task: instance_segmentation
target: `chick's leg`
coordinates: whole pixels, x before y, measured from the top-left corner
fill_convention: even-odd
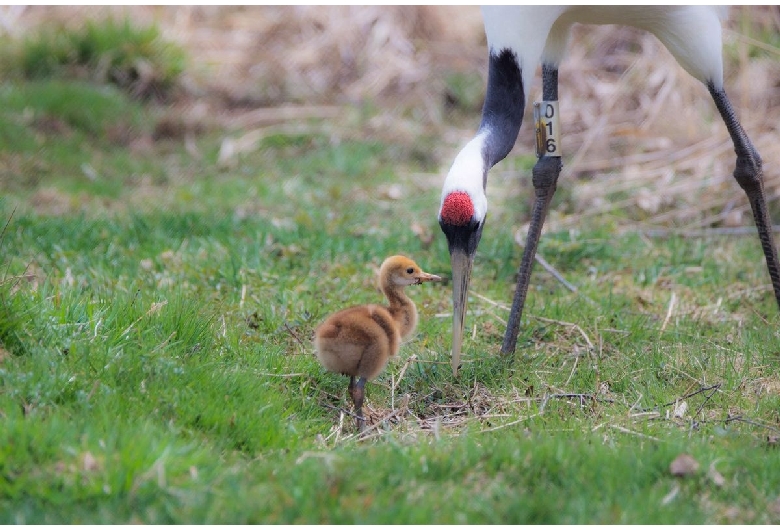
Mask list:
[[[366,380],[363,376],[356,379],[353,375],[350,379],[349,390],[351,396],[354,404],[355,412],[357,419],[358,432],[363,432],[365,425],[365,421],[363,416],[362,407],[364,399],[364,387]]]

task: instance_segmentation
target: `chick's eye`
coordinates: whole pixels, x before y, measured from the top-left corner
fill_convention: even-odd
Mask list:
[[[407,274],[412,274],[414,271],[415,270],[411,267],[406,269]]]

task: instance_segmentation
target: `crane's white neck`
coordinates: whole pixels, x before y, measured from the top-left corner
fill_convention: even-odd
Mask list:
[[[448,173],[443,186],[441,198],[441,204],[443,205],[445,198],[451,193],[460,191],[468,194],[472,201],[474,210],[474,218],[481,221],[485,218],[487,211],[487,199],[484,191],[488,167],[484,154],[484,147],[490,131],[483,129],[479,134],[466,144],[455,159]]]

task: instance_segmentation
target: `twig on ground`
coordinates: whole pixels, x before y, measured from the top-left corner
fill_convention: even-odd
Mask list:
[[[416,362],[421,363],[429,364],[433,364],[450,365],[450,361],[438,361],[427,359],[417,359]],[[462,359],[461,364],[472,363],[477,361],[471,360],[463,360]]]
[[[257,372],[256,370],[255,375],[270,377],[290,378],[307,376],[310,374],[304,373],[291,373],[281,374],[277,373]]]
[[[562,326],[569,327],[579,332],[585,340],[590,350],[593,351],[595,347],[587,335],[582,329],[581,327],[576,324],[568,322],[557,320],[545,318],[544,317],[534,316],[535,319],[543,322],[556,324]]]
[[[662,408],[674,405],[678,402],[685,399],[695,396],[701,393],[706,392],[710,390],[719,390],[721,386],[721,383],[717,383],[707,387],[702,387],[695,391],[691,392],[679,397],[672,401],[659,405],[642,409],[637,409],[643,412],[650,412]]]
[[[154,354],[155,353],[159,350],[165,347],[168,342],[176,335],[176,331],[173,331],[165,340],[154,348],[150,353],[150,354]],[[97,325],[95,329],[97,330]]]
[[[14,208],[6,221],[6,222],[3,227],[2,231],[0,231],[0,245],[2,245],[7,229],[10,223],[14,216],[16,210],[16,206]]]
[[[488,303],[489,304],[504,310],[509,312],[511,309],[510,307],[504,304],[494,301],[490,299],[485,296],[473,291],[469,291],[469,293],[479,299]]]
[[[384,423],[394,417],[400,418],[408,411],[409,395],[407,394],[402,401],[399,409],[392,410],[381,418],[364,429],[364,431],[349,436],[343,439],[346,440],[357,437],[360,441],[365,440],[369,437],[367,436],[371,431],[376,430]],[[376,434],[381,435],[381,432]]]
[[[624,433],[629,434],[643,438],[648,439],[659,442],[661,440],[653,436],[648,435],[634,431],[618,425],[610,425],[610,427],[614,429]]]
[[[536,261],[550,274],[557,280],[566,288],[572,292],[578,293],[578,288],[569,282],[548,262],[537,252],[535,256]],[[590,300],[589,298],[585,297],[586,299]]]
[[[576,370],[578,364],[579,356],[575,356],[574,363],[571,371],[569,375],[569,376],[564,384],[564,386],[568,386]]]
[[[332,452],[325,452],[305,451],[296,459],[295,464],[298,465],[310,458],[317,458],[322,460],[328,464],[326,465],[332,466],[333,461],[337,458],[337,455]]]
[[[658,411],[650,411],[646,412],[642,412],[630,414],[629,418],[636,419],[645,417],[649,419],[655,419],[660,417],[661,413]]]
[[[348,410],[346,410],[341,407],[332,405],[333,404],[325,403],[321,403],[321,405],[327,408],[338,411],[343,414],[349,415],[350,416],[357,419],[357,415],[352,412]]]
[[[502,429],[513,426],[538,416],[542,413],[535,414],[497,426],[481,430],[480,433],[490,432]]]
[[[749,235],[754,236],[757,231],[755,225],[750,226],[730,227],[718,227],[703,229],[671,229],[657,228],[642,230],[642,234],[648,237],[655,238],[666,238],[673,235],[688,238],[703,238],[713,236],[738,236]],[[780,225],[775,225],[772,230],[780,231]]]
[[[597,305],[595,301],[588,297],[580,293],[577,287],[565,279],[562,274],[537,252],[534,257],[537,262],[551,275],[568,290],[581,296],[585,300],[592,305]],[[515,241],[519,246],[524,247],[524,243],[521,239],[519,231],[515,233]]]
[[[679,481],[675,481],[674,485],[668,494],[664,496],[661,502],[661,505],[664,506],[668,504],[675,499],[678,494],[680,490],[680,485]]]
[[[335,435],[336,437],[335,443],[338,443],[339,436],[342,431],[343,425],[344,416],[344,412],[340,410],[339,423],[331,427],[331,431],[329,435],[322,440],[326,442]]]
[[[397,381],[394,376],[392,377],[391,398],[391,408],[394,409],[395,393],[397,386],[403,378],[408,367],[411,363],[417,360],[417,354],[413,354],[407,358],[404,364],[401,369]]]
[[[101,384],[101,380],[96,380],[93,385],[89,393],[86,398],[86,401],[89,402],[92,397]]]
[[[704,407],[707,403],[714,395],[719,389],[719,384],[717,388],[713,388],[709,395],[707,395],[699,407],[696,412],[692,417],[692,419],[695,419],[702,411]]]
[[[748,419],[741,416],[729,416],[725,421],[725,423],[730,423],[734,421],[742,422],[751,425],[763,428],[780,434],[780,429],[770,425],[767,425],[757,421]]]
[[[670,319],[673,312],[676,301],[676,294],[672,291],[666,315],[664,320],[660,329],[660,333],[663,333]]]
[[[289,323],[285,322],[284,326],[287,332],[299,343],[301,347],[305,349],[305,346],[303,342],[300,338],[288,324]]]
[[[639,395],[637,399],[631,407],[630,407],[628,412],[630,416],[632,410],[633,410],[637,407],[643,396],[642,392],[641,394],[640,392]]]
[[[152,303],[149,310],[143,315],[137,319],[132,323],[120,334],[120,338],[122,338],[131,331],[134,326],[139,322],[145,318],[157,312],[168,303],[166,299],[161,302],[156,302]]]
[[[537,252],[535,255],[535,260],[549,273],[565,287],[572,292],[577,293],[578,291],[577,287],[566,280],[561,273],[560,273]],[[519,230],[517,230],[514,237],[516,243],[521,247],[525,248],[525,241],[523,240]]]
[[[594,394],[574,393],[556,393],[552,394],[547,394],[542,398],[539,410],[539,414],[543,413],[546,407],[547,403],[550,399],[557,399],[576,398],[580,400],[580,406],[584,408],[584,403],[586,399],[601,403],[614,403],[613,399],[597,398]]]

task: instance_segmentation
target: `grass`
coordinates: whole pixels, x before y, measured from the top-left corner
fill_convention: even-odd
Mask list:
[[[366,386],[370,431],[357,438],[344,377],[324,372],[312,354],[311,332],[326,315],[347,305],[381,300],[374,286],[375,269],[390,253],[407,253],[431,273],[449,274],[448,254],[434,217],[442,177],[414,154],[434,139],[420,138],[415,146],[384,142],[317,123],[301,133],[281,128],[227,165],[219,163],[220,133],[206,132],[187,147],[182,139],[160,138],[139,149],[161,116],[117,90],[64,81],[10,81],[0,87],[1,218],[6,225],[0,243],[0,521],[4,523],[775,523],[780,522],[780,379],[780,322],[756,237],[655,238],[639,233],[630,212],[617,210],[577,223],[576,215],[553,219],[538,251],[580,290],[575,295],[537,266],[514,359],[498,354],[520,250],[514,242],[514,228],[525,220],[529,183],[516,184],[534,161],[519,156],[501,164],[489,181],[490,212],[474,269],[463,368],[456,380],[448,367],[451,286],[427,284],[409,289],[421,315],[418,331],[380,378]],[[701,466],[691,476],[673,477],[669,465],[681,453],[691,454]]]
[[[185,67],[184,52],[173,44],[162,39],[159,28],[153,25],[142,28],[132,25],[129,19],[117,20],[110,18],[98,21],[89,21],[75,29],[54,23],[47,25],[47,30],[33,33],[18,43],[8,43],[11,49],[4,52],[2,66],[6,74],[30,80],[49,79],[53,77],[71,79],[76,78],[97,83],[110,83],[138,98],[147,99],[154,97],[161,100],[168,99]]]

